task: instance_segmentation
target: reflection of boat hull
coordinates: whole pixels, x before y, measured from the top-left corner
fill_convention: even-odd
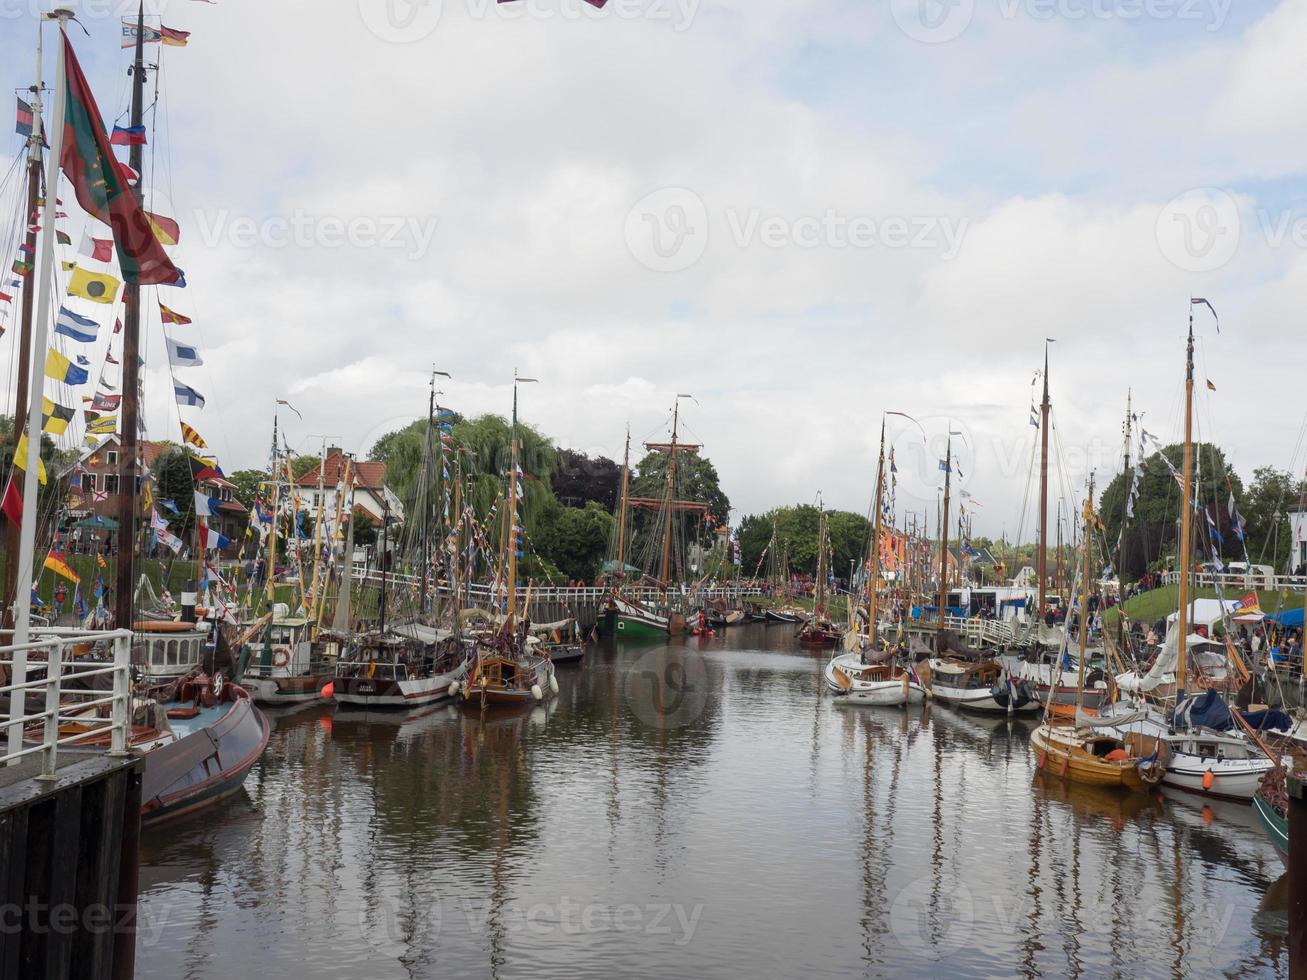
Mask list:
[[[1273,845],[1281,863],[1287,867],[1289,846],[1288,822],[1286,817],[1281,815],[1259,795],[1254,795],[1253,805],[1263,830]]]
[[[149,750],[145,753],[145,771],[142,783],[142,826],[151,826],[189,814],[214,804],[240,791],[246,776],[268,743],[271,729],[266,718],[247,697],[237,697],[218,720],[183,737]]]

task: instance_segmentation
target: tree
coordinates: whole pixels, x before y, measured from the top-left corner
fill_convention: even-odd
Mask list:
[[[764,550],[771,540],[773,525],[776,530],[776,559],[785,554],[791,572],[815,574],[818,554],[818,534],[822,512],[815,506],[803,504],[778,508],[761,515],[751,515],[741,520],[740,533],[743,567],[745,575],[752,575]],[[867,554],[871,533],[871,524],[865,516],[845,511],[826,511],[827,537],[831,552],[831,573],[837,576],[847,575],[850,564],[859,565]]]
[[[195,487],[190,463],[191,455],[188,451],[175,447],[163,453],[157,460],[154,467],[154,473],[159,500],[170,500],[177,509],[177,513],[168,517],[169,531],[185,539],[194,530],[196,521],[194,497]],[[160,507],[160,513],[166,513],[166,508]]]
[[[551,484],[555,497],[568,506],[581,507],[592,500],[611,513],[615,510],[620,492],[621,466],[608,458],[601,456],[592,458],[583,453],[566,449],[559,452],[558,466],[551,478]]]
[[[1254,470],[1253,478],[1240,508],[1246,523],[1247,550],[1252,562],[1272,565],[1278,572],[1288,564],[1293,544],[1287,518],[1288,513],[1297,507],[1307,491],[1307,486],[1289,473],[1264,465]]]
[[[295,479],[299,479],[316,468],[320,462],[320,457],[312,455],[301,455],[293,458],[290,463],[291,471]]]
[[[264,471],[247,469],[236,471],[227,478],[234,486],[233,494],[240,503],[248,510],[252,510],[261,484],[268,480],[268,476]]]
[[[602,505],[595,501],[590,501],[583,507],[564,507],[554,501],[541,515],[533,539],[538,553],[554,565],[569,580],[593,581],[605,556],[615,520]]]
[[[1116,550],[1125,511],[1126,474],[1118,474],[1102,493],[1099,512],[1106,529],[1105,541],[1110,560],[1118,569],[1123,581],[1138,579],[1151,566],[1167,565],[1173,567],[1178,560],[1178,522],[1180,518],[1180,485],[1170,472],[1181,472],[1183,461],[1183,445],[1170,445],[1143,460],[1143,474],[1132,517],[1126,524],[1123,559]],[[1226,559],[1242,559],[1242,548],[1234,532],[1227,505],[1231,485],[1237,502],[1242,492],[1240,480],[1231,474],[1227,485],[1228,469],[1224,454],[1218,447],[1203,443],[1194,447],[1196,499],[1206,509],[1222,538],[1220,553]],[[1200,511],[1194,515],[1194,562],[1211,553],[1207,521]]]

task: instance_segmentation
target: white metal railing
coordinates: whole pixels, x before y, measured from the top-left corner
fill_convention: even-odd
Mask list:
[[[529,591],[532,601],[582,604],[603,602],[611,593],[611,588],[591,586],[579,587],[533,586]],[[686,595],[711,599],[755,597],[764,595],[764,590],[758,586],[740,587],[721,586],[713,588],[702,588],[691,591]],[[460,595],[489,604],[497,597],[502,598],[504,591],[483,582],[460,586]],[[623,594],[636,599],[645,604],[661,601],[664,592],[656,588],[623,588]],[[402,586],[417,587],[421,581],[419,577],[404,573],[387,572],[386,579],[391,587]],[[382,577],[380,571],[374,568],[357,574],[356,580],[379,587]],[[451,587],[445,584],[435,586],[433,591],[447,598],[453,594]],[[518,587],[518,598],[523,601],[528,594],[528,588]],[[673,590],[672,595],[680,595],[679,591]]]
[[[1297,593],[1307,589],[1307,577],[1275,574],[1268,575],[1258,571],[1216,573],[1204,571],[1195,574],[1194,579],[1197,585],[1214,588],[1218,585],[1224,589],[1239,589],[1280,590]],[[1175,571],[1164,573],[1163,580],[1166,585],[1176,585],[1179,581],[1180,573]]]
[[[109,736],[110,755],[125,755],[127,750],[131,687],[130,680],[131,631],[92,631],[65,629],[35,631],[35,637],[25,643],[0,646],[0,666],[8,681],[0,687],[0,700],[8,709],[0,718],[7,734],[0,763],[11,765],[32,754],[41,754],[41,779],[52,779],[56,771],[58,748]],[[103,649],[107,646],[112,652],[111,660],[80,660],[78,655],[89,647]],[[95,690],[94,678],[110,677],[110,690]],[[39,739],[34,731],[25,739],[26,730],[41,725]],[[12,638],[12,631],[0,631],[0,636]]]

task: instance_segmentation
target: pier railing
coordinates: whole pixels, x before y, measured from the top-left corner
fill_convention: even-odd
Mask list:
[[[104,631],[60,630],[56,633],[40,631],[26,643],[0,646],[0,705],[6,709],[0,720],[7,733],[0,762],[13,766],[29,756],[40,754],[40,778],[54,778],[59,748],[94,741],[102,746],[107,734],[110,754],[126,754],[130,713],[130,666],[131,634],[130,630]],[[113,652],[110,661],[81,659],[90,650],[107,646]],[[1,631],[0,637],[12,640],[12,631]]]
[[[1206,571],[1196,573],[1194,580],[1198,586],[1213,588],[1219,586],[1226,590],[1237,590],[1246,589],[1279,591],[1300,594],[1307,588],[1307,576],[1268,574],[1252,570],[1244,572],[1228,572],[1218,573]],[[1180,573],[1175,571],[1164,573],[1163,580],[1166,585],[1178,585]]]

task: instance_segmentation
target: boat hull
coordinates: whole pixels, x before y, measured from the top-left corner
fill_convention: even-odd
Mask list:
[[[1067,780],[1088,785],[1114,787],[1141,792],[1154,784],[1145,779],[1134,758],[1112,760],[1097,756],[1087,750],[1071,726],[1050,725],[1046,723],[1039,726],[1030,734],[1030,746],[1035,753],[1037,767]]]
[[[246,776],[266,747],[271,732],[267,717],[247,698],[238,698],[216,722],[181,738],[144,752],[145,770],[142,783],[142,827],[149,827],[182,817],[217,803],[239,792]]]
[[[623,639],[644,640],[665,639],[669,634],[668,623],[653,616],[648,617],[618,612],[614,617],[614,635]]]
[[[1263,830],[1275,849],[1277,856],[1286,869],[1288,865],[1289,839],[1287,818],[1279,814],[1272,806],[1259,796],[1254,795],[1253,806]]]
[[[333,698],[342,704],[366,708],[389,709],[408,709],[435,704],[451,698],[450,686],[458,678],[453,674],[442,674],[434,677],[398,680],[390,680],[362,677],[336,677],[330,682],[334,684]]]
[[[322,687],[333,680],[333,672],[327,671],[322,673],[297,677],[281,676],[263,677],[247,674],[241,679],[240,684],[257,704],[266,707],[285,705],[303,704],[320,699]]]

